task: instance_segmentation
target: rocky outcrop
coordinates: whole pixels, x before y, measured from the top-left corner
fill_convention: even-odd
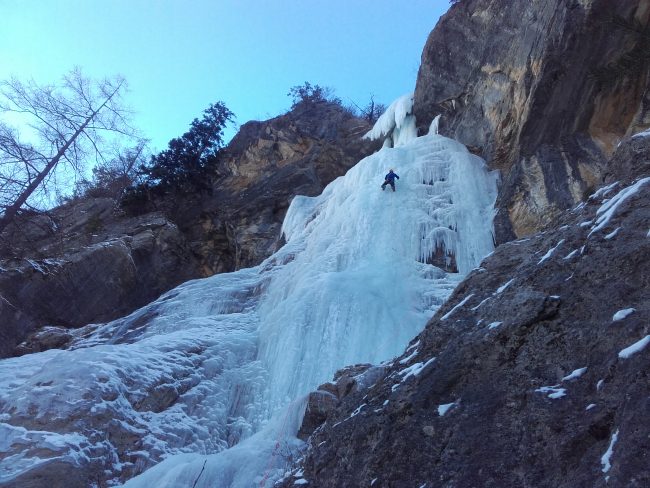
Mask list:
[[[12,241],[20,244],[33,258],[7,258],[1,261],[0,284],[0,315],[2,319],[0,330],[0,357],[64,346],[66,342],[60,332],[55,340],[51,327],[43,334],[30,338],[26,344],[15,350],[17,345],[43,326],[78,327],[91,322],[107,321],[126,314],[136,308],[157,298],[162,292],[198,275],[199,267],[178,227],[160,214],[154,213],[135,218],[126,218],[116,213],[114,201],[109,199],[94,199],[56,209],[49,218],[58,225],[58,229],[44,234],[40,239],[35,238],[36,232],[43,226],[28,226]]]
[[[337,372],[333,381],[319,386],[317,390],[309,394],[303,420],[297,437],[306,441],[312,433],[326,421],[329,416],[340,406],[342,400],[350,394],[365,390],[381,376],[384,368],[374,366],[370,364],[361,364],[347,367]]]
[[[281,243],[280,229],[289,204],[295,195],[319,195],[326,185],[378,148],[377,144],[360,138],[370,127],[369,122],[354,116],[338,104],[324,101],[299,103],[291,112],[264,122],[253,121],[244,124],[227,148],[225,158],[219,170],[222,176],[215,181],[211,195],[202,197],[189,205],[180,205],[171,211],[172,218],[181,228],[201,262],[206,275],[254,266],[273,253]]]
[[[619,174],[623,181],[604,186],[582,204],[561,214],[552,227],[529,237],[502,245],[468,276],[401,357],[387,366],[377,383],[346,396],[309,439],[309,447],[299,475],[313,486],[406,486],[563,487],[648,486],[649,482],[650,428],[641,420],[650,414],[650,299],[650,177],[642,168],[647,168],[648,138],[635,138],[620,147],[613,159],[620,167],[641,168],[641,173]],[[288,478],[283,486],[292,486],[293,478]]]
[[[648,126],[648,69],[650,65],[649,17],[650,3],[645,0],[623,0],[614,2],[606,0],[512,0],[505,3],[492,0],[462,0],[454,4],[431,33],[424,49],[415,92],[415,115],[422,131],[437,114],[442,114],[440,132],[464,143],[487,160],[489,165],[502,171],[503,181],[497,205],[496,233],[498,243],[537,232],[562,211],[578,202],[602,181],[605,164],[622,138]]]

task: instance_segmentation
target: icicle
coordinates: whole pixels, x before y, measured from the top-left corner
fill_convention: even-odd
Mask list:
[[[402,143],[406,142],[408,136],[415,136],[413,130],[415,127],[415,119],[411,116],[413,105],[413,93],[404,95],[393,102],[379,118],[373,127],[368,133],[364,135],[365,139],[377,140],[383,137],[390,136],[395,131],[407,133],[399,139]],[[395,146],[397,146],[397,137],[392,137]],[[404,130],[403,126],[407,127]]]
[[[441,115],[437,115],[433,120],[430,125],[428,134],[431,135],[437,135],[439,132],[439,123]]]

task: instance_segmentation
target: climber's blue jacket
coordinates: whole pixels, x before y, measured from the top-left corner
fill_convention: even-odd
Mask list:
[[[399,179],[399,176],[393,172],[391,171],[385,176],[385,180],[391,182],[393,182],[395,178]]]

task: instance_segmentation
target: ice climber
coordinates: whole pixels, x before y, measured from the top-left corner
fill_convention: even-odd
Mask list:
[[[382,190],[385,190],[386,185],[390,184],[391,187],[394,192],[395,190],[395,178],[399,179],[399,176],[393,172],[393,169],[390,169],[388,174],[385,176],[385,180],[384,182],[381,186]]]

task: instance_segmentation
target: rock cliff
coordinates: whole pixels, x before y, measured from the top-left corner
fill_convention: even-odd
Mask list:
[[[641,169],[601,188],[585,202],[561,214],[553,226],[532,236],[502,245],[468,276],[401,357],[382,367],[353,370],[359,381],[343,373],[338,385],[325,386],[312,395],[302,431],[313,431],[301,470],[285,480],[284,486],[292,486],[296,477],[308,481],[308,486],[543,487],[640,487],[650,485],[648,426],[643,420],[650,412],[650,376],[650,306],[647,293],[650,286],[650,178],[647,173],[649,138],[637,137],[623,144],[612,159],[622,166]],[[363,381],[370,370],[374,381]]]
[[[13,247],[0,263],[0,358],[62,346],[67,342],[65,328],[81,326],[91,322],[106,321],[121,316],[154,299],[170,288],[199,274],[199,264],[177,226],[159,212],[128,218],[116,211],[116,202],[109,198],[86,200],[55,209],[49,216],[40,216],[28,220],[11,240]],[[49,326],[47,335],[36,337],[16,350],[17,345],[43,326]],[[53,330],[59,331],[53,343]]]
[[[335,102],[299,103],[286,114],[264,122],[250,122],[244,125],[226,149],[221,167],[208,192],[177,196],[173,202],[155,202],[161,209],[136,216],[126,215],[112,199],[87,198],[52,210],[49,214],[26,218],[12,235],[6,233],[0,261],[0,357],[64,346],[69,337],[64,329],[120,317],[153,300],[162,293],[187,280],[256,265],[275,251],[280,243],[280,227],[290,201],[296,194],[315,196],[330,182],[378,147],[360,138],[370,127],[367,121],[355,117]],[[49,326],[42,334],[29,335],[44,326]],[[16,345],[27,339],[17,350]]]
[[[503,183],[497,204],[496,235],[498,243],[537,232],[562,211],[580,201],[602,181],[605,164],[622,138],[648,126],[648,71],[650,60],[649,28],[650,2],[643,0],[544,0],[499,2],[492,0],[462,0],[455,3],[431,33],[424,49],[415,92],[415,115],[423,130],[437,114],[442,114],[441,132],[466,144],[487,160],[489,165],[502,171]]]

